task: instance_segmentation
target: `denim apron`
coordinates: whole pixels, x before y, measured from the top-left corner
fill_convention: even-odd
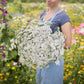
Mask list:
[[[63,78],[64,68],[63,70],[64,66],[64,60],[62,59],[60,59],[60,65],[56,65],[55,62],[56,61],[53,61],[49,63],[48,62],[49,66],[47,69],[45,65],[42,69],[37,68],[39,67],[36,68],[37,72],[36,77],[36,83],[39,84],[63,84]],[[52,22],[52,21],[59,11],[60,9],[59,7],[58,9],[50,20],[46,21],[48,22]],[[44,23],[43,19],[42,21],[44,15],[46,15],[44,14],[40,19],[40,22]],[[48,11],[44,12],[46,13]],[[62,56],[63,56],[63,55],[62,54]]]

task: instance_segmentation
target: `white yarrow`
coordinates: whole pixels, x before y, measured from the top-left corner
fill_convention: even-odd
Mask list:
[[[52,30],[50,28],[50,24],[52,23],[47,23],[45,22],[44,24],[40,23],[38,25],[36,21],[32,21],[32,23],[31,24],[27,26],[23,26],[23,28],[22,28],[17,31],[16,32],[16,37],[15,42],[13,38],[11,41],[12,42],[11,47],[13,48],[17,47],[14,45],[16,44],[18,49],[18,54],[20,57],[20,61],[22,64],[26,64],[29,68],[29,66],[33,66],[36,65],[38,67],[42,68],[42,66],[46,65],[50,62],[55,61],[55,64],[60,65],[60,63],[59,59],[61,59],[63,54],[64,54],[64,45],[65,37],[63,33],[59,31],[57,31],[52,34]],[[13,43],[14,41],[15,43]],[[11,51],[11,48],[10,49]]]

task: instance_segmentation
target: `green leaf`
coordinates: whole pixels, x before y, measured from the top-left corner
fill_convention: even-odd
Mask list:
[[[4,29],[5,29],[5,23],[4,23],[0,25],[1,26],[1,30]]]

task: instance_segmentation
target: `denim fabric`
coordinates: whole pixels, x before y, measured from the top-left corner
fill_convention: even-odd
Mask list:
[[[41,69],[37,68],[36,67],[37,72],[36,77],[36,83],[39,84],[63,84],[63,80],[64,68],[63,70],[64,66],[64,59],[61,59],[60,62],[60,67],[59,65],[55,65],[55,62],[54,61],[49,63],[48,62],[49,66],[48,68],[45,67]],[[61,26],[67,22],[71,22],[69,17],[63,10],[61,13],[57,14],[57,10],[52,18],[48,20],[48,22],[52,22],[53,24],[50,25],[50,27],[54,33],[56,30],[55,28],[58,26],[60,27],[60,30],[62,33]],[[46,12],[44,11],[40,16],[40,22],[45,22],[42,20],[44,15],[45,15]]]

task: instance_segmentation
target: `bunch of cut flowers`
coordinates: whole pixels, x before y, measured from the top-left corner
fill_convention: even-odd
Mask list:
[[[50,66],[48,65],[47,64],[50,62],[55,61],[55,64],[60,65],[60,61],[58,60],[62,59],[64,52],[64,44],[65,46],[64,42],[66,37],[65,36],[62,32],[59,31],[59,27],[57,27],[57,32],[56,30],[53,34],[51,29],[50,26],[53,23],[47,23],[45,20],[45,23],[40,23],[36,20],[32,20],[29,25],[25,26],[24,26],[15,32],[16,36],[15,40],[14,38],[10,40],[11,44],[13,44],[9,50],[15,49],[14,48],[15,44],[16,45],[18,49],[19,60],[22,64],[26,64],[28,67],[35,66],[41,68],[45,66],[46,64],[47,66],[46,67]]]

